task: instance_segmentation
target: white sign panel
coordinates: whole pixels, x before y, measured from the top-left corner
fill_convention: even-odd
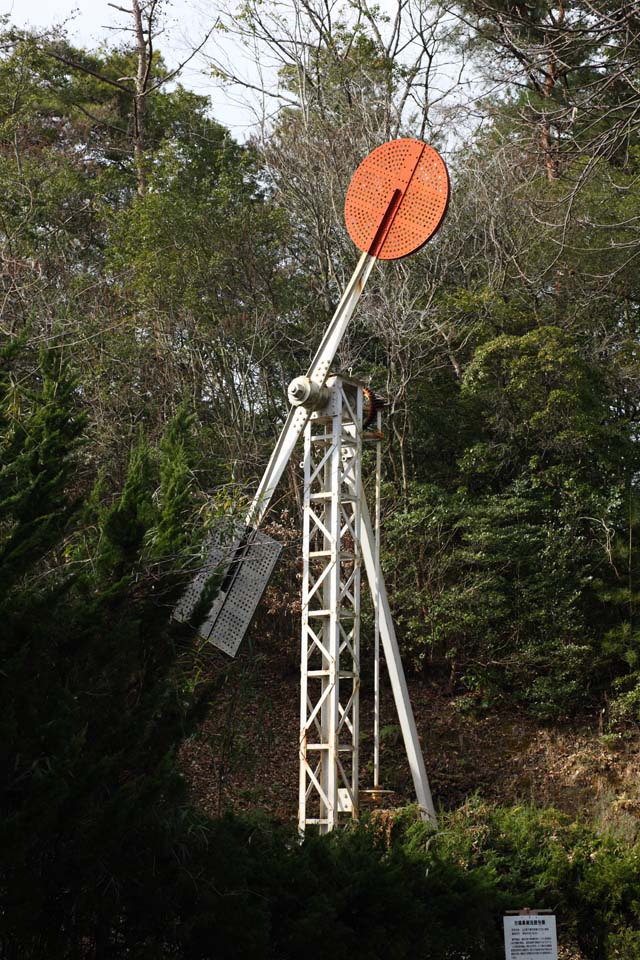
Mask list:
[[[556,928],[556,920],[554,915],[530,915],[504,916],[504,932],[506,960],[558,960]]]

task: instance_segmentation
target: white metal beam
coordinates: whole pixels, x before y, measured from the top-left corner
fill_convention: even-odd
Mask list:
[[[363,490],[361,496],[361,540],[364,563],[371,591],[378,596],[380,619],[380,630],[384,654],[397,712],[418,802],[430,822],[437,828],[437,818],[432,798],[415,720],[411,706],[404,672],[383,578],[378,573],[375,554],[375,539]]]
[[[306,376],[320,387],[324,385],[344,333],[377,258],[365,252],[361,257],[349,283],[346,288],[309,368]],[[249,526],[259,526],[270,505],[272,497],[310,414],[304,407],[300,406],[290,410],[257,491],[247,514],[245,523]]]

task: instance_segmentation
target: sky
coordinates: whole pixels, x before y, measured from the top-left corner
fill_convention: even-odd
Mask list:
[[[64,24],[72,41],[89,48],[99,45],[103,41],[118,42],[127,35],[112,29],[127,22],[126,16],[109,6],[107,0],[12,0],[0,0],[0,13],[7,15],[15,26],[46,27]],[[157,42],[169,66],[173,67],[201,42],[215,15],[215,8],[203,0],[170,0],[166,4],[165,33]],[[206,72],[207,66],[205,58],[197,57],[184,70],[179,79],[185,86],[211,98],[213,116],[227,127],[238,140],[245,140],[257,120],[248,106],[226,94]],[[217,36],[210,43],[220,44],[225,39]],[[128,6],[127,0],[119,0],[121,6]]]
[[[273,100],[262,104],[258,94],[253,95],[246,89],[225,90],[211,75],[211,60],[232,66],[234,73],[242,75],[259,88],[261,80],[272,90],[277,86],[277,68],[268,62],[260,64],[234,40],[232,33],[215,30],[203,50],[181,72],[180,81],[184,86],[210,98],[212,116],[229,129],[238,141],[242,142],[259,129],[260,113],[264,107],[266,115],[273,106]],[[90,49],[106,41],[117,43],[132,36],[116,29],[131,22],[130,17],[114,9],[107,0],[0,0],[0,13],[9,15],[11,22],[18,26],[41,27],[64,26],[72,42]],[[199,46],[226,0],[163,0],[164,30],[156,42],[170,68],[174,68]],[[444,90],[458,82],[460,65],[443,63],[435,66]],[[397,0],[379,0],[379,6],[384,10],[386,4],[395,8]],[[113,0],[113,4],[128,8],[131,0]],[[455,139],[456,131],[452,128],[451,136]]]

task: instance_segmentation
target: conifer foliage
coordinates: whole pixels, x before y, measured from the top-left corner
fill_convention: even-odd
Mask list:
[[[134,446],[123,486],[105,506],[94,496],[83,512],[74,493],[76,459],[85,419],[77,414],[76,385],[55,357],[45,356],[29,390],[19,387],[4,369],[1,403],[3,438],[1,482],[2,520],[0,556],[2,587],[0,614],[2,622],[0,694],[2,900],[0,936],[32,956],[64,956],[69,943],[84,938],[93,943],[112,942],[115,930],[124,920],[128,887],[153,886],[158,861],[170,855],[178,836],[185,789],[176,764],[176,751],[197,712],[197,695],[181,683],[175,667],[179,648],[168,630],[167,596],[158,601],[153,590],[155,557],[176,551],[171,539],[181,507],[175,500],[185,495],[186,461],[179,456],[188,422],[183,416],[170,425],[159,456],[142,438]],[[152,499],[160,475],[161,505]],[[176,458],[169,468],[166,454]]]

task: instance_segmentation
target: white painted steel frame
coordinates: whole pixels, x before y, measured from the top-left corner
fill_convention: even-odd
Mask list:
[[[305,442],[305,491],[320,476],[324,487],[318,499],[305,501],[303,627],[302,659],[300,828],[316,822],[323,832],[334,828],[345,814],[358,816],[359,638],[360,564],[363,556],[373,597],[387,666],[417,797],[425,815],[436,825],[436,817],[378,559],[375,536],[370,521],[360,477],[361,460],[362,390],[358,388],[352,401],[323,420],[331,425],[327,441],[322,439],[322,418],[300,406],[291,409],[246,517],[247,526],[259,526],[270,505],[274,493],[302,431],[307,427],[308,436]],[[306,375],[319,386],[323,386],[347,326],[377,258],[363,253]],[[324,444],[320,472],[312,467],[315,448]],[[347,399],[342,378],[335,378],[333,393],[340,392],[342,404]],[[319,678],[321,691],[314,704],[309,681]],[[314,536],[323,538],[323,549],[316,551],[310,549]],[[324,571],[314,572],[311,563],[324,558]],[[319,670],[310,669],[311,659],[319,655],[322,663]],[[311,817],[312,795],[317,803],[317,816]],[[323,607],[313,608],[322,594]],[[315,731],[320,739],[309,739]],[[345,657],[351,669],[344,669]]]
[[[433,802],[418,733],[410,701],[384,581],[378,570],[376,562],[375,537],[364,494],[360,492],[361,518],[362,552],[367,576],[372,593],[377,590],[380,616],[380,632],[385,660],[418,803],[427,819],[437,828],[437,818]]]
[[[377,589],[371,591],[374,611],[374,654],[373,677],[374,709],[373,738],[374,742],[373,765],[373,787],[374,793],[380,786],[380,696],[381,692],[380,679],[380,622],[379,595]],[[374,528],[376,583],[381,579],[380,566],[381,494],[382,454],[382,418],[381,409],[376,412],[375,466],[375,487]]]
[[[338,377],[328,379],[332,395],[327,410],[311,416],[305,430],[304,480],[300,735],[299,826],[301,833],[313,823],[323,834],[358,816],[359,744],[361,520],[359,492],[361,488],[362,390]]]
[[[378,619],[383,651],[416,795],[425,817],[437,827],[437,820],[379,561],[376,538],[368,512],[361,476],[362,432],[362,387],[337,376],[327,381],[332,395],[326,410],[312,414],[305,429],[301,673],[299,823],[300,832],[313,823],[324,833],[358,815],[360,643],[360,570],[364,564]]]
[[[361,257],[339,303],[308,370],[307,377],[320,386],[324,385],[336,353],[351,317],[377,258],[365,252]],[[268,509],[278,483],[293,452],[296,443],[309,417],[308,411],[301,405],[290,410],[255,496],[248,511],[245,522],[249,526],[259,526]]]

